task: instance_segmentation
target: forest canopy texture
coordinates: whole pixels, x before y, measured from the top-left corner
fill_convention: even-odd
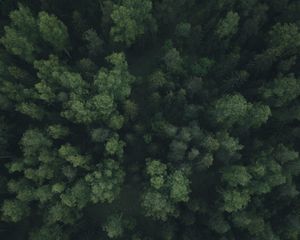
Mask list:
[[[300,123],[300,0],[19,0],[0,0],[0,230],[0,239],[7,240],[97,240],[103,239],[150,240],[300,240]]]

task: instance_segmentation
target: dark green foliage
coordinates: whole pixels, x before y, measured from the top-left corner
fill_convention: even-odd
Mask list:
[[[29,8],[28,8],[20,4],[18,9],[10,13],[9,16],[11,20],[11,26],[4,26],[5,34],[1,39],[1,42],[9,52],[20,57],[27,61],[33,61],[35,53],[38,49],[34,44],[38,36],[38,26],[36,20],[32,14]]]
[[[59,240],[94,240],[98,239],[167,240],[219,239],[300,240],[300,125],[300,4],[293,0],[219,0],[215,1],[177,0],[115,0],[93,1],[23,0],[17,1],[1,0],[0,8],[0,239]]]
[[[130,45],[135,41],[137,37],[144,34],[146,29],[147,25],[153,21],[151,14],[152,6],[152,2],[148,0],[122,0],[120,5],[114,5],[113,10],[111,14],[111,17],[114,23],[113,27],[112,27],[110,32],[114,42],[124,42],[128,45]]]
[[[40,12],[38,18],[38,24],[41,35],[44,41],[48,42],[57,50],[62,50],[66,48],[67,47],[68,39],[68,34],[66,26],[59,20],[54,15],[50,15],[45,12]]]
[[[239,15],[236,13],[231,11],[229,12],[228,12],[224,18],[219,21],[216,31],[217,36],[220,38],[230,37],[231,35],[235,34],[238,28],[239,19],[240,19]]]

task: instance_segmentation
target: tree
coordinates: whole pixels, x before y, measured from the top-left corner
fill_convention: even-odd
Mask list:
[[[170,177],[170,188],[171,186],[170,195],[171,199],[175,202],[186,202],[189,200],[189,196],[188,196],[191,190],[190,191],[189,185],[189,181],[182,171],[178,170],[177,169]]]
[[[122,216],[114,214],[116,215],[110,215],[103,227],[103,230],[106,231],[109,238],[117,238],[122,236],[124,231],[123,226]]]
[[[73,186],[69,188],[62,194],[60,196],[62,203],[69,207],[75,207],[79,209],[81,209],[87,205],[89,203],[90,199],[90,189],[87,183],[83,180],[78,180]]]
[[[45,113],[45,111],[40,107],[37,104],[33,103],[22,103],[16,107],[16,110],[34,119],[40,120],[44,117]]]
[[[161,220],[166,221],[168,217],[174,215],[175,213],[175,207],[167,196],[156,191],[154,191],[150,190],[150,191],[145,192],[143,196],[142,197],[142,207],[145,209],[146,215],[152,217],[152,218]]]
[[[28,129],[23,135],[22,140],[21,138],[20,144],[23,150],[23,153],[26,160],[27,158],[28,164],[37,160],[36,158],[42,151],[44,149],[46,150],[52,146],[52,141],[45,136],[40,130],[36,129]]]
[[[21,219],[25,217],[29,214],[29,209],[27,205],[21,201],[17,200],[5,200],[2,206],[2,220],[16,222],[20,221]]]
[[[184,142],[179,140],[173,140],[170,145],[169,147],[170,149],[168,158],[174,161],[183,161],[185,157],[186,152],[188,148],[187,143]]]
[[[294,24],[290,24],[286,23],[284,24],[278,23],[274,25],[269,33],[269,41],[270,47],[275,53],[278,57],[286,52],[293,53],[299,50],[300,45],[299,44],[300,34],[298,26]]]
[[[229,127],[241,120],[246,114],[249,109],[249,105],[246,100],[242,95],[238,94],[234,95],[228,95],[223,97],[215,102],[212,112],[213,117],[216,122]]]
[[[97,94],[99,95],[95,95],[91,100],[91,108],[93,107],[97,112],[96,114],[102,119],[104,120],[109,119],[109,118],[114,110],[114,99],[108,94]],[[85,111],[83,108],[82,111]],[[84,109],[84,106],[83,107]],[[83,113],[84,115],[84,112]]]
[[[50,43],[55,50],[60,51],[65,50],[68,46],[69,37],[67,28],[57,17],[53,15],[49,15],[48,13],[44,12],[40,12],[38,17],[38,22],[39,30],[44,41]]]
[[[196,76],[203,77],[207,75],[209,71],[215,63],[214,60],[207,58],[203,57],[205,58],[201,58],[195,63],[191,66],[192,73]],[[198,81],[200,80],[198,79],[197,79]]]
[[[216,31],[217,36],[220,38],[230,37],[236,33],[238,26],[240,18],[238,14],[238,13],[230,11],[229,11],[224,18],[219,21]]]
[[[91,137],[94,142],[100,142],[100,143],[105,141],[109,136],[109,130],[102,128],[96,128],[91,131]]]
[[[120,158],[122,157],[123,153],[123,149],[125,145],[126,144],[122,141],[120,141],[118,136],[114,136],[114,137],[109,138],[105,145],[105,149],[108,154],[110,155],[114,155],[119,157]]]
[[[299,31],[298,26],[292,23],[290,24],[286,23],[284,24],[280,23],[276,23],[269,32],[268,41],[269,46],[263,53],[259,54],[255,57],[255,62],[256,62],[255,66],[259,67],[260,70],[265,69],[269,70],[272,65],[279,57],[284,56],[294,56],[299,49],[299,43],[300,35]]]
[[[39,52],[39,48],[35,45],[38,39],[38,35],[36,31],[37,27],[37,23],[34,17],[29,8],[19,4],[19,9],[11,12],[10,15],[11,22],[11,26],[6,26],[4,29],[6,34],[0,40],[0,42],[4,45],[7,50],[13,54],[18,56],[29,62],[33,61],[37,52]]]
[[[126,61],[125,57],[123,53],[114,53],[106,58],[106,59],[114,68],[110,71],[104,68],[100,70],[97,77],[94,82],[96,88],[98,89],[99,93],[106,93],[110,95],[118,101],[122,101],[130,95],[131,91],[130,84],[134,81],[134,77],[128,72],[128,65]]]
[[[244,119],[244,122],[240,125],[245,126],[247,126],[248,124],[249,127],[258,128],[263,124],[267,122],[267,121],[271,116],[271,110],[269,106],[268,105],[258,104],[253,104],[250,108]]]
[[[61,224],[59,225],[66,224],[74,224],[74,223],[79,217],[80,216],[78,211],[77,209],[73,209],[59,202],[53,202],[52,205],[51,205],[46,209],[44,217],[45,225],[47,226],[57,224]]]
[[[166,182],[166,174],[167,166],[159,161],[160,160],[154,160],[148,159],[146,170],[147,174],[150,176],[150,183],[153,188],[158,189],[162,188]]]
[[[183,61],[178,50],[174,48],[173,48],[169,50],[164,57],[164,62],[168,70],[173,73],[180,73],[182,70],[183,65]]]
[[[119,5],[114,4],[111,15],[114,25],[111,29],[110,33],[112,37],[115,42],[125,42],[128,46],[134,43],[139,36],[144,34],[146,29],[146,25],[153,20],[151,14],[152,6],[152,2],[148,0],[136,1],[138,0],[125,0]]]
[[[74,167],[85,167],[89,160],[87,156],[84,156],[80,154],[78,149],[76,147],[72,146],[68,143],[66,144],[61,146],[58,151],[60,157],[71,163]]]
[[[1,0],[0,5],[0,196],[0,238],[9,239],[53,240],[104,239],[163,239],[170,240],[213,239],[227,239],[298,240],[300,235],[300,198],[299,189],[300,163],[299,159],[300,117],[299,59],[300,41],[299,20],[300,2],[287,0],[205,1],[185,0],[137,0],[71,1],[23,1],[19,5],[15,1]]]
[[[236,158],[239,159],[240,156],[238,152],[244,148],[244,146],[240,144],[239,145],[239,140],[236,138],[231,137],[228,132],[218,132],[217,134],[217,138],[219,142],[220,146],[217,152],[217,157],[224,161],[232,160]]]
[[[245,208],[250,200],[250,196],[248,192],[246,190],[242,191],[232,190],[231,191],[227,191],[223,193],[224,203],[224,210],[229,213],[237,211],[242,209]]]
[[[231,166],[225,169],[224,170],[222,176],[223,181],[233,187],[241,186],[245,186],[250,183],[251,177],[251,176],[247,171],[246,167],[242,166]]]
[[[280,76],[261,89],[262,95],[265,100],[271,105],[275,107],[279,107],[283,106],[287,104],[298,97],[300,94],[300,87],[299,80],[294,77],[296,76],[290,75],[288,76]]]
[[[114,160],[110,159],[105,159],[102,163],[97,166],[98,170],[86,175],[85,179],[91,187],[91,198],[92,202],[96,203],[101,202],[106,202],[111,203],[118,195],[121,189],[121,184],[123,183],[124,175],[124,171],[120,167],[119,163]]]
[[[84,33],[83,38],[87,43],[87,47],[89,54],[89,56],[96,56],[103,52],[103,44],[104,44],[102,39],[98,36],[97,32],[93,29],[90,29],[85,32]]]
[[[66,235],[63,232],[62,228],[58,224],[54,224],[56,225],[44,226],[41,228],[37,229],[31,233],[29,239],[32,240],[53,240],[62,239],[66,239]]]
[[[60,139],[65,137],[69,134],[69,130],[68,128],[61,125],[55,124],[57,125],[50,125],[47,130],[48,130],[49,135],[54,139]]]
[[[191,24],[186,22],[183,22],[179,23],[176,27],[176,31],[175,31],[179,38],[180,37],[188,37],[190,33],[191,29]]]

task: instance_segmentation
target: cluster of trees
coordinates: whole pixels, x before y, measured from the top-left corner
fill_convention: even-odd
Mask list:
[[[96,239],[168,240],[223,239],[296,240],[300,238],[300,124],[300,2],[296,0],[107,0],[101,1],[83,0],[1,0],[0,5],[0,233],[1,239],[57,240]]]

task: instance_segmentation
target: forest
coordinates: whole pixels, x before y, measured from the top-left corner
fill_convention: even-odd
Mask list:
[[[300,0],[0,0],[0,240],[7,240],[271,240],[300,240]]]

